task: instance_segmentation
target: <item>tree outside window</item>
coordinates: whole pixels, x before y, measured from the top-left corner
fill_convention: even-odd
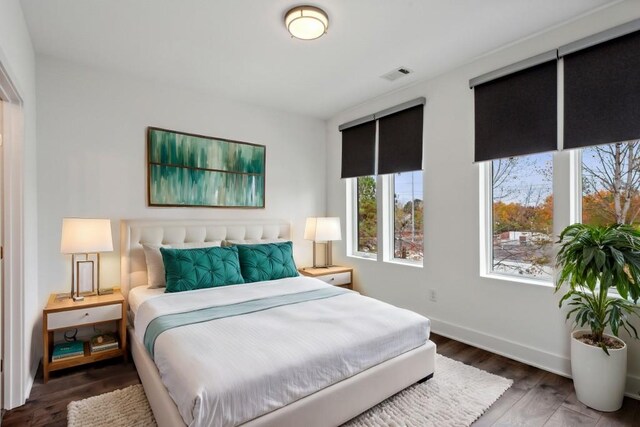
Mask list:
[[[376,180],[374,176],[357,177],[357,201],[358,205],[357,214],[357,234],[358,238],[357,251],[365,253],[377,253],[377,221]]]
[[[595,225],[626,224],[640,224],[640,140],[634,140],[592,147],[582,149],[582,223]]]

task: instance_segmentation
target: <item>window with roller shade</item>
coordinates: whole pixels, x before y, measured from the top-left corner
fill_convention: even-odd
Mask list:
[[[546,96],[524,88],[505,87],[517,80],[528,67],[510,66],[514,72],[494,71],[494,80],[482,75],[469,83],[475,88],[476,126],[475,160],[479,162],[482,182],[481,236],[482,272],[544,280],[551,284],[552,272],[550,245],[554,202],[559,205],[561,212],[571,212],[562,222],[581,221],[587,224],[604,226],[619,223],[640,226],[640,73],[640,20],[635,20],[557,48],[557,55],[562,62],[562,113],[559,119],[563,130],[563,148],[570,153],[554,160],[568,166],[567,159],[571,158],[571,168],[563,167],[561,176],[554,177],[566,196],[554,200],[551,186],[555,126],[540,127],[540,123],[552,123],[558,97],[550,95],[557,82],[544,83],[538,79],[528,79],[549,90]],[[539,114],[534,111],[528,115],[533,123],[526,123],[523,112],[540,105],[545,98],[551,114]],[[492,94],[488,91],[493,80],[505,86]],[[569,182],[576,197],[566,197]],[[512,103],[518,98],[523,105],[519,111]],[[547,141],[536,145],[536,138]]]
[[[580,178],[575,181],[581,186],[580,220],[585,224],[598,225],[609,225],[617,223],[638,225],[640,213],[640,79],[637,72],[640,66],[640,32],[635,31],[594,44],[585,43],[583,48],[571,48],[579,43],[559,48],[564,61],[565,82],[564,87],[564,146],[568,149],[578,149]]]
[[[473,85],[475,109],[475,162],[482,162],[485,197],[483,201],[484,209],[485,272],[500,275],[537,280],[552,281],[553,257],[552,249],[553,237],[552,151],[557,150],[557,65],[556,52],[541,55],[542,62],[522,68],[515,63],[513,72],[503,73],[498,70],[496,78]]]
[[[372,115],[370,121],[342,129],[342,178],[349,178],[352,196],[353,216],[351,254],[371,258],[380,252],[384,254],[383,259],[415,263],[421,263],[423,255],[422,220],[423,207],[422,186],[422,158],[423,120],[424,108],[420,99],[417,103],[406,108],[392,109]],[[392,201],[383,205],[379,199],[379,194],[392,193]],[[366,161],[358,157],[358,146],[366,148]],[[380,227],[386,231],[382,243],[378,241]],[[392,227],[381,227],[383,221],[390,223]]]

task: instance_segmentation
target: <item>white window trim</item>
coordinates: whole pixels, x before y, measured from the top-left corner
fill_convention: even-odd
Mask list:
[[[491,236],[492,226],[492,168],[490,162],[481,162],[479,165],[479,204],[480,208],[479,211],[480,248],[479,253],[480,277],[491,277],[492,273],[491,263],[492,253],[492,240]]]
[[[492,271],[493,252],[492,219],[493,196],[492,192],[493,184],[492,162],[486,161],[479,164],[479,181],[480,185],[479,190],[480,218],[480,248],[479,252],[480,258],[480,276],[486,278],[520,283],[539,286],[551,287],[555,286],[553,280],[539,279],[506,274]]]
[[[582,190],[583,192],[582,183],[582,149],[573,149],[570,154],[570,224],[578,223],[582,223]]]

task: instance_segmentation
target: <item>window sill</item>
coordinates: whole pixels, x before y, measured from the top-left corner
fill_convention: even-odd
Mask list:
[[[555,286],[553,282],[539,279],[534,279],[503,274],[495,273],[484,273],[479,276],[487,279],[492,279],[504,281],[521,283],[525,284],[545,287],[550,288],[554,288]]]
[[[411,267],[416,268],[423,268],[423,263],[421,262],[411,261],[407,261],[400,259],[398,259],[394,258],[394,259],[383,261],[386,263],[398,265]]]
[[[347,255],[348,257],[353,258],[369,261],[377,261],[377,255],[373,254],[371,255],[367,255],[360,253],[355,253]]]

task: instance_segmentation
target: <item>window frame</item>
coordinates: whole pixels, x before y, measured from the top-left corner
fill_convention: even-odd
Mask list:
[[[395,192],[393,174],[376,176],[377,228],[377,253],[371,253],[358,251],[358,193],[357,178],[346,179],[347,213],[347,256],[370,261],[376,261],[422,269],[424,265],[424,239],[423,243],[423,261],[406,260],[394,257],[394,196]],[[423,237],[425,226],[423,217]]]
[[[528,284],[547,287],[554,287],[554,278],[548,279],[525,277],[493,271],[493,161],[486,161],[479,164],[479,173],[480,177],[479,181],[480,213],[479,217],[480,243],[479,253],[480,277]],[[555,184],[555,152],[553,158],[553,181]],[[552,185],[552,194],[555,194],[555,185]],[[555,204],[554,207],[554,229],[555,231]]]

